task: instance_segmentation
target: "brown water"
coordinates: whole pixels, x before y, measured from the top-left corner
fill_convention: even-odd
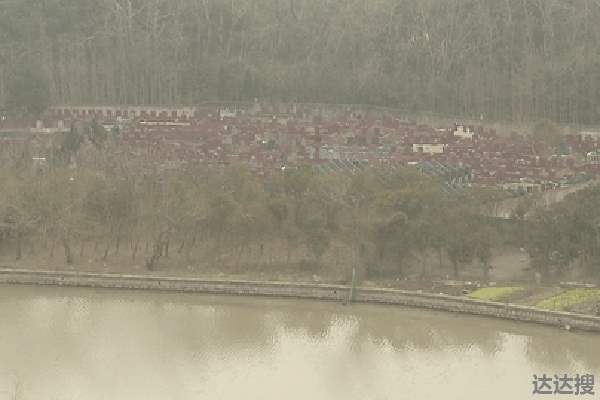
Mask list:
[[[549,397],[532,395],[532,374],[595,373],[600,380],[600,335],[570,333],[537,325],[388,306],[362,305],[343,306],[336,303],[146,292],[15,286],[0,286],[0,399],[11,398],[5,391],[17,390],[17,399],[53,400],[210,399],[302,400],[437,399],[524,399]],[[599,395],[576,398],[600,399]],[[570,396],[549,396],[562,399]],[[600,381],[595,391],[600,393]]]

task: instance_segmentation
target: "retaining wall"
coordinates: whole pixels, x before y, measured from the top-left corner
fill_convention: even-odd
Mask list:
[[[346,301],[350,294],[351,286],[339,285],[222,280],[207,280],[187,278],[147,276],[85,273],[0,269],[0,284],[23,284],[127,289],[147,289],[229,295],[269,296],[323,300]],[[485,301],[447,295],[390,289],[362,288],[358,287],[353,290],[353,301],[364,303],[376,303],[407,306],[495,317],[499,318],[531,322],[588,331],[600,332],[600,317],[563,312],[550,311],[524,306]]]

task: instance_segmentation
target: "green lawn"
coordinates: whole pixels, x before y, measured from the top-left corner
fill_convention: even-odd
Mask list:
[[[524,290],[524,287],[489,287],[485,288],[481,288],[469,294],[468,297],[476,299],[494,301],[498,301],[502,300],[507,299],[514,294]]]
[[[536,307],[549,310],[564,311],[569,310],[572,306],[586,302],[595,300],[600,301],[600,289],[573,289],[561,293],[557,295],[544,300],[537,304]]]

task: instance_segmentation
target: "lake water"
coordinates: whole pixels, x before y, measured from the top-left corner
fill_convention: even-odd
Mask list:
[[[337,303],[238,297],[220,297],[189,294],[20,286],[0,286],[0,399],[12,399],[14,389],[19,400],[156,399],[292,400],[447,399],[475,400],[544,398],[548,396],[533,396],[532,375],[593,373],[600,382],[600,335],[567,332],[552,328],[485,318],[388,306],[368,305],[343,306]],[[598,381],[595,396],[550,396],[561,399],[572,398],[600,399],[600,385]]]

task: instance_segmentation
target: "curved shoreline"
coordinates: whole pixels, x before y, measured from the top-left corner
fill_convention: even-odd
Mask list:
[[[265,296],[336,301],[347,301],[352,294],[352,302],[397,305],[493,317],[497,318],[536,323],[546,325],[600,333],[600,317],[573,313],[544,310],[532,307],[494,302],[446,295],[394,289],[354,287],[343,285],[225,280],[212,280],[188,278],[132,275],[47,271],[36,271],[12,269],[0,269],[0,284],[45,285],[121,289],[133,289],[156,290],[228,295]]]

